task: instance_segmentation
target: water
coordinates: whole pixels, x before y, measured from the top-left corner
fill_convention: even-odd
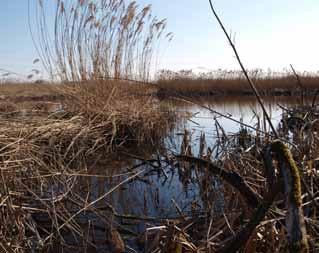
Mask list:
[[[170,165],[166,165],[168,167],[164,169],[165,173],[157,173],[148,177],[149,183],[139,181],[128,186],[128,194],[121,197],[125,199],[125,203],[139,203],[134,210],[135,213],[142,213],[145,215],[150,215],[156,217],[167,217],[177,215],[176,208],[172,202],[173,198],[183,211],[187,212],[191,211],[189,207],[190,202],[196,202],[197,207],[202,207],[202,202],[199,198],[199,194],[198,183],[194,174],[189,175],[191,179],[184,183],[182,174],[188,172],[183,172],[181,168],[174,168]],[[207,147],[213,147],[217,141],[216,130],[216,120],[227,135],[234,134],[240,130],[241,125],[232,120],[221,117],[214,113],[198,105],[181,105],[176,108],[182,113],[188,112],[193,116],[188,119],[186,123],[176,129],[171,137],[166,140],[168,152],[179,154],[183,136],[181,134],[186,128],[192,135],[191,141],[192,151],[194,156],[198,156],[199,144],[199,139],[202,133],[205,133]],[[216,111],[229,116],[233,119],[257,128],[257,118],[260,117],[259,127],[270,128],[268,124],[264,124],[262,109],[255,100],[241,100],[237,101],[232,99],[229,101],[207,101],[202,104]],[[265,101],[265,105],[274,125],[277,126],[281,119],[282,110],[277,104],[286,107],[294,104],[294,101],[280,100]],[[161,199],[155,206],[149,199]],[[142,205],[147,205],[147,212],[143,213],[143,209]],[[114,199],[122,199],[119,195]],[[129,212],[127,205],[125,211]],[[157,197],[151,197],[157,194]]]
[[[199,139],[202,133],[205,133],[206,142],[209,147],[213,147],[216,142],[218,136],[217,129],[221,135],[221,131],[228,135],[231,135],[238,132],[241,126],[238,122],[241,122],[252,127],[247,129],[252,131],[256,128],[270,133],[270,127],[268,123],[265,119],[261,107],[255,99],[249,98],[235,98],[224,98],[220,100],[214,99],[216,98],[206,101],[196,101],[197,105],[189,105],[179,106],[178,109],[182,112],[187,112],[194,116],[188,119],[185,125],[182,125],[192,134],[192,146],[195,154],[198,154],[199,143]],[[283,111],[282,107],[286,107],[294,105],[298,103],[298,99],[274,98],[269,100],[265,100],[265,106],[274,126],[277,126],[280,122]],[[176,146],[175,152],[179,152],[179,148],[181,144],[181,138],[178,138],[175,134],[174,139]],[[217,112],[231,118],[229,119],[211,111]],[[211,109],[211,110],[203,108],[201,105]],[[219,125],[224,130],[221,130],[218,126]],[[173,145],[168,147],[174,149]]]
[[[129,169],[142,162],[134,159],[122,159],[107,166],[94,168],[90,172],[100,176],[83,179],[82,186],[86,185],[89,193],[88,200],[93,201],[102,196],[107,195],[94,206],[106,210],[111,206],[117,215],[109,216],[108,221],[101,221],[101,217],[95,215],[85,216],[93,224],[106,223],[110,221],[114,222],[122,233],[128,245],[138,250],[142,250],[136,242],[137,237],[129,235],[128,231],[139,234],[144,233],[146,229],[155,226],[161,225],[164,219],[174,219],[183,215],[202,215],[207,210],[221,213],[223,206],[223,186],[219,180],[213,177],[206,177],[204,168],[195,168],[188,164],[171,163],[170,154],[180,152],[180,147],[183,138],[182,134],[186,128],[192,135],[191,141],[193,154],[198,156],[200,134],[205,133],[207,146],[212,147],[217,142],[216,131],[216,124],[221,125],[226,134],[237,133],[241,126],[233,120],[224,118],[198,105],[181,104],[175,105],[178,111],[192,115],[184,124],[180,125],[173,131],[172,136],[168,136],[166,143],[168,151],[164,154],[154,154],[155,160],[147,165],[140,166],[132,170]],[[253,100],[238,100],[233,98],[229,100],[200,101],[200,103],[237,121],[256,127],[259,118],[259,127],[269,129],[269,125],[265,125],[261,107]],[[273,100],[264,102],[274,125],[278,125],[282,111],[278,104],[285,106],[295,104],[296,100]],[[136,173],[143,171],[139,176],[117,188],[109,194],[106,193]],[[161,160],[161,167],[158,163],[157,159]],[[203,185],[210,188],[204,190]]]

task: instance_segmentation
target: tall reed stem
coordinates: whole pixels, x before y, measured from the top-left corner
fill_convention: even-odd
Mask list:
[[[245,77],[256,97],[269,124],[276,138],[278,138],[278,136],[277,132],[265,107],[264,104],[263,100],[258,91],[255,85],[249,76],[241,60],[237,50],[230,36],[226,30],[213,5],[212,0],[209,0],[210,6],[212,11],[214,15],[225,35],[231,47],[242,70]]]

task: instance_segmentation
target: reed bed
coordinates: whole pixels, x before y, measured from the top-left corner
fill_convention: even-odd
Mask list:
[[[21,82],[17,81],[13,82],[8,82],[6,81],[0,84],[0,100],[11,100],[15,98],[20,98],[21,100],[24,98],[29,98],[30,100],[35,97],[39,98],[44,97],[42,98],[58,96],[57,95],[54,88],[56,84],[48,83],[40,83],[42,84],[31,82]]]
[[[35,84],[45,89],[50,87],[50,92],[59,95],[53,100],[61,104],[61,109],[47,112],[39,105],[27,112],[19,113],[8,114],[10,99],[24,100],[22,97],[12,98],[25,84],[10,85],[11,91],[2,86],[4,93],[0,129],[0,160],[1,175],[0,198],[0,252],[53,252],[61,250],[65,252],[98,250],[97,237],[101,239],[104,249],[113,252],[122,252],[125,246],[117,229],[127,231],[113,220],[113,214],[107,206],[99,206],[112,192],[139,176],[142,172],[134,171],[139,166],[133,166],[130,171],[123,173],[124,177],[121,182],[110,183],[107,191],[96,197],[96,188],[91,183],[98,178],[116,178],[114,174],[101,176],[91,173],[92,168],[110,163],[109,157],[114,151],[127,150],[131,147],[138,151],[145,143],[149,150],[158,149],[163,145],[164,138],[170,130],[176,119],[173,112],[161,110],[158,100],[152,96],[149,87],[136,85],[119,80],[126,79],[138,79],[144,81],[149,79],[153,56],[161,38],[170,39],[172,34],[165,33],[166,21],[153,16],[150,5],[140,8],[135,1],[85,1],[80,0],[66,1],[55,1],[55,11],[54,28],[47,26],[51,23],[46,12],[51,1],[36,1],[35,15],[30,17],[30,27],[39,57],[33,63],[41,62],[54,85]],[[33,16],[35,20],[35,26],[31,26]],[[40,99],[46,100],[45,96],[40,95]]]
[[[130,84],[126,82],[119,83],[119,81],[111,82],[99,81],[101,82],[89,82],[80,85],[76,84],[62,88],[61,93],[65,98],[63,103],[66,110],[77,113],[81,113],[91,119],[92,125],[96,121],[103,121],[112,123],[113,128],[113,132],[120,133],[119,135],[127,136],[128,139],[135,139],[147,143],[155,143],[156,139],[161,140],[162,129],[167,129],[175,123],[176,117],[175,113],[168,108],[163,111],[158,100],[152,96],[152,87],[141,85]]]
[[[166,19],[159,19],[153,15],[150,4],[140,8],[135,1],[112,1],[108,0],[88,1],[74,0],[66,2],[60,0],[55,4],[54,28],[48,26],[50,22],[47,13],[50,6],[50,1],[41,1],[36,5],[35,18],[35,29],[33,29],[33,36],[41,61],[45,69],[52,79],[63,81],[80,81],[104,79],[133,79],[147,81],[150,77],[157,52],[158,44],[161,40],[171,40],[173,34],[165,32]]]
[[[63,127],[71,131],[66,134],[75,135],[80,131],[82,126],[88,127],[83,136],[88,135],[89,131],[95,132],[94,129],[98,131],[110,145],[123,142],[150,143],[154,143],[161,138],[162,134],[174,124],[175,119],[174,112],[167,110],[161,110],[159,101],[147,92],[147,86],[143,88],[128,84],[117,84],[117,82],[109,84],[101,83],[90,83],[79,85],[75,84],[55,87],[56,94],[63,98],[61,101],[51,102],[36,103],[34,107],[29,110],[24,117],[13,117],[7,120],[17,124],[12,126],[12,134],[16,128],[19,133],[25,125],[26,131],[34,132],[41,131],[42,128],[48,128],[48,135],[57,136],[61,132],[61,139],[69,140],[63,136]],[[8,112],[8,108],[13,103],[5,102],[3,108],[3,115]],[[57,107],[50,111],[47,107],[53,105]],[[15,116],[19,116],[19,111],[15,111]],[[92,140],[99,139],[92,136]],[[63,124],[70,124],[68,127]],[[23,135],[28,133],[21,132]],[[8,129],[3,129],[4,132]]]
[[[152,16],[150,6],[139,9],[136,2],[114,1],[65,1],[57,0],[52,40],[47,25],[45,1],[37,2],[37,33],[33,34],[41,61],[52,79],[61,81],[64,85],[54,87],[61,98],[62,109],[48,114],[12,115],[10,119],[3,117],[0,124],[0,170],[1,174],[0,195],[0,247],[2,252],[135,252],[139,249],[143,252],[256,252],[319,252],[318,202],[319,198],[318,161],[319,154],[318,137],[318,124],[319,112],[314,99],[312,105],[285,109],[276,139],[261,118],[256,115],[258,121],[252,132],[243,126],[236,135],[228,135],[216,119],[216,144],[212,147],[207,147],[204,134],[199,138],[199,153],[194,155],[190,132],[185,130],[179,153],[166,151],[162,154],[158,152],[176,119],[176,115],[169,111],[163,111],[158,100],[152,94],[168,90],[185,94],[216,94],[250,93],[242,76],[237,73],[220,77],[203,76],[194,78],[191,73],[182,72],[183,76],[176,77],[164,72],[158,81],[159,91],[150,86],[141,86],[120,80],[128,79],[149,80],[155,45],[161,37],[170,40],[171,34],[165,32],[166,22]],[[152,186],[148,179],[155,174],[162,180],[162,188],[172,183],[176,173],[184,191],[191,183],[196,185],[197,199],[191,199],[181,208],[182,203],[172,199],[172,204],[175,209],[174,217],[153,217],[147,214],[147,192],[139,191],[136,197],[142,199],[144,212],[120,212],[111,200],[113,192],[123,197],[125,188],[137,181]],[[273,90],[297,87],[303,92],[317,87],[317,76],[300,76],[301,82],[296,83],[296,76],[260,76],[258,71],[254,77],[258,89],[266,94],[272,94]],[[111,162],[106,157],[115,150],[135,160],[121,168],[103,172]],[[122,151],[131,145],[136,151],[144,143],[156,148],[150,160]],[[151,201],[158,207],[160,200],[157,188]],[[142,232],[131,227],[143,224],[146,228]]]
[[[187,96],[232,95],[242,96],[245,95],[253,95],[253,94],[242,72],[236,71],[221,70],[202,73],[195,73],[191,70],[185,70],[177,72],[173,72],[168,70],[159,73],[157,83],[160,89],[158,94],[162,96],[168,95],[181,94]],[[314,95],[319,86],[319,79],[317,73],[310,73],[306,72],[302,73],[298,73],[302,87],[294,74],[287,72],[264,72],[260,70],[253,70],[248,72],[261,94],[268,96],[279,96],[284,95],[288,96],[299,95],[303,93],[306,95]]]
[[[107,84],[97,84],[89,83],[89,92],[83,90],[85,85],[64,86],[59,92],[64,96],[64,110],[43,114],[16,115],[2,118],[0,126],[1,186],[0,214],[1,219],[0,246],[4,252],[26,252],[30,251],[45,252],[53,252],[60,247],[66,250],[71,250],[76,240],[82,240],[82,247],[94,248],[95,244],[91,235],[101,230],[105,235],[104,247],[111,249],[120,247],[115,241],[116,237],[121,242],[121,237],[110,218],[110,210],[103,212],[96,207],[94,203],[99,201],[92,196],[90,204],[87,197],[97,190],[88,182],[83,182],[82,178],[94,179],[97,175],[89,173],[90,169],[110,162],[111,153],[121,150],[130,150],[130,147],[141,147],[147,145],[149,150],[158,149],[163,145],[163,139],[170,130],[175,119],[172,112],[160,110],[158,102],[148,95],[140,96],[130,94],[127,84],[125,91],[119,91],[120,84],[109,84],[110,91],[103,94],[97,85],[107,86]],[[89,216],[102,217],[103,225],[97,229],[94,225],[86,221]],[[134,180],[134,173],[128,174]],[[115,189],[121,185],[114,184]],[[95,91],[97,96],[92,96]]]
[[[59,227],[74,215],[73,210],[85,209],[86,202],[75,197],[79,189],[75,190],[76,180],[78,174],[90,176],[86,171],[89,164],[96,162],[91,157],[98,157],[97,153],[106,153],[108,144],[105,140],[107,126],[103,125],[91,127],[83,122],[80,117],[73,117],[67,121],[49,120],[41,124],[37,122],[10,122],[1,128],[1,155],[2,159],[1,166],[1,223],[1,247],[4,252],[48,251],[55,240],[63,244],[65,232],[83,235],[81,226],[74,222],[66,223],[64,229]]]
[[[8,252],[24,252],[30,250],[41,252],[53,252],[58,249],[68,252],[103,249],[112,252],[120,252],[133,251],[132,247],[139,252],[236,252],[240,249],[244,252],[266,252],[270,249],[275,252],[287,251],[292,248],[291,238],[296,239],[296,235],[291,233],[299,229],[306,235],[301,242],[301,252],[318,252],[318,202],[319,198],[318,163],[319,152],[318,139],[318,109],[314,105],[294,108],[286,108],[282,116],[282,121],[277,130],[282,141],[276,141],[258,116],[255,131],[242,127],[237,134],[228,135],[216,119],[215,124],[216,141],[213,147],[207,147],[204,133],[199,139],[198,153],[194,153],[192,137],[188,131],[184,132],[179,153],[156,153],[151,160],[146,160],[142,157],[130,155],[140,162],[134,162],[130,168],[123,168],[115,174],[93,173],[92,168],[103,164],[105,154],[111,148],[110,139],[117,143],[113,124],[104,120],[99,121],[96,113],[93,117],[96,121],[92,124],[85,115],[74,114],[64,115],[54,114],[45,120],[17,120],[2,121],[0,138],[1,162],[1,218],[2,222],[0,246]],[[162,187],[169,187],[171,178],[177,175],[185,190],[192,184],[197,185],[198,198],[185,201],[171,200],[176,211],[173,217],[154,217],[135,212],[140,206],[133,207],[132,213],[119,212],[108,197],[113,193],[121,194],[121,188],[137,181],[147,182],[152,173],[159,174],[159,180],[163,179]],[[291,192],[287,191],[288,181],[282,181],[286,176],[281,166],[291,166],[297,168],[300,180],[293,192],[300,202],[300,206],[292,206]],[[276,148],[278,143],[285,143],[282,147],[289,148],[292,160],[287,160]],[[133,229],[136,224],[145,223],[147,229],[141,233]],[[150,201],[156,203],[158,196],[155,194]],[[304,223],[291,222],[293,217]],[[73,88],[67,94],[78,94]],[[292,216],[299,209],[299,217]],[[134,196],[145,200],[145,196]],[[92,184],[97,179],[99,184]]]

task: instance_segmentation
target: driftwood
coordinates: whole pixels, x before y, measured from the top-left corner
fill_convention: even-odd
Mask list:
[[[238,190],[245,199],[248,205],[249,206],[254,209],[258,207],[260,203],[260,198],[250,187],[241,176],[237,173],[233,171],[227,171],[224,169],[207,160],[205,160],[198,158],[193,157],[189,156],[181,155],[180,156],[176,156],[176,158],[187,162],[193,163],[200,166],[207,167],[210,172],[215,175],[218,176],[229,184],[233,187]]]
[[[245,246],[246,243],[249,239],[261,221],[263,221],[268,211],[272,205],[276,197],[281,186],[282,185],[278,183],[275,187],[273,187],[272,191],[267,194],[269,195],[265,197],[263,203],[260,204],[260,205],[253,215],[249,223],[237,233],[235,237],[225,246],[221,249],[220,248],[219,252],[224,253],[234,253]]]
[[[278,182],[272,162],[271,150],[271,146],[269,145],[264,148],[263,153],[263,158],[265,170],[265,174],[267,182],[268,191],[263,201],[257,209],[253,215],[249,223],[241,229],[231,241],[220,250],[220,252],[225,253],[234,253],[241,249],[249,239],[255,230],[256,228],[265,217],[268,211],[271,207],[276,197],[282,188],[282,184]]]

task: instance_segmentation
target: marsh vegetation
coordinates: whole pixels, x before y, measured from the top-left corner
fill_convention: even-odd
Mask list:
[[[215,72],[194,76],[192,72],[175,73],[163,71],[157,81],[149,81],[156,45],[162,40],[170,40],[172,35],[165,31],[166,21],[153,16],[149,5],[141,8],[134,2],[100,0],[93,2],[79,0],[66,3],[60,0],[56,2],[53,36],[46,20],[45,1],[37,3],[37,30],[33,33],[40,59],[53,81],[46,83],[0,83],[0,169],[1,173],[0,196],[0,252],[176,252],[319,252],[319,233],[318,214],[319,188],[319,108],[317,101],[317,76],[312,74],[277,75],[272,73],[248,72],[262,98],[242,95],[256,95],[240,72]]]
[[[157,83],[160,88],[159,93],[162,96],[167,96],[179,94],[189,97],[212,96],[220,97],[221,96],[254,96],[254,95],[242,71],[231,71],[227,70],[209,71],[198,73],[191,70],[183,70],[175,72],[167,70],[163,70],[158,73],[158,78]],[[307,96],[314,96],[318,90],[319,82],[319,77],[318,73],[305,72],[303,73],[298,73],[299,82],[293,72],[287,70],[280,72],[274,72],[270,70],[267,72],[259,69],[248,71],[249,75],[262,95],[271,97],[276,96],[298,96],[302,95]],[[300,85],[302,82],[302,88]]]

